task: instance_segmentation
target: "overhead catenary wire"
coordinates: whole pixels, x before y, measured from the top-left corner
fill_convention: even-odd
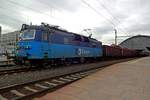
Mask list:
[[[119,21],[118,18],[114,17],[113,13],[106,7],[104,3],[100,2],[100,0],[96,0],[101,6],[102,7],[111,15],[113,19],[114,19],[119,23],[121,23],[120,19]]]
[[[9,19],[5,19],[7,20],[7,22],[2,19],[0,19],[1,24],[4,25],[8,25],[9,24],[11,27],[16,28],[14,25],[14,24],[21,25],[23,22],[24,24],[24,22],[15,18],[11,17],[8,16],[4,14],[0,14],[0,16],[3,16]],[[10,22],[8,22],[8,21],[9,21]]]
[[[113,22],[102,14],[96,9],[94,7],[84,0],[81,0],[82,2],[95,12],[100,16],[104,18],[105,20],[106,18],[106,21],[110,23],[113,28],[115,27],[115,23]]]
[[[19,3],[12,0],[7,0],[7,2],[9,2],[18,6],[29,9],[33,11],[35,11],[39,13],[47,16],[51,17],[53,17],[49,15],[51,14],[43,13],[43,12],[36,9],[34,9],[31,7],[29,7]],[[82,0],[85,4],[93,10],[99,15],[105,18],[113,27],[114,28],[115,27],[115,23],[106,17],[102,14],[96,9],[87,2],[84,0]]]
[[[115,23],[106,17],[102,14],[95,8],[89,3],[84,0],[81,0],[82,2],[95,12],[99,15],[105,19],[107,20],[105,21],[107,21],[112,25],[113,29],[116,29]],[[126,33],[127,34],[124,30],[124,32],[123,31],[122,28],[120,31],[123,33]],[[129,38],[129,35],[128,36]],[[122,31],[121,31],[121,30],[122,30]]]
[[[95,12],[102,17],[108,22],[112,25],[113,29],[116,29],[116,26],[114,22],[109,19],[101,13],[89,3],[84,0],[81,0],[82,2]],[[128,33],[120,28],[120,30],[122,33],[126,33],[126,34]],[[106,9],[107,9],[107,8],[106,7]]]
[[[12,28],[16,28],[18,27],[13,25],[16,24],[19,26],[24,23],[26,23],[26,22],[22,20],[17,18],[18,17],[9,16],[9,15],[5,13],[5,9],[6,10],[10,11],[11,10],[9,10],[6,8],[4,8],[0,6],[0,11],[1,9],[4,13],[1,12],[0,15],[1,16],[5,18],[5,20],[1,18],[0,21],[1,24],[4,25],[8,25],[8,23],[10,27],[11,26]],[[12,9],[11,11],[12,12]],[[7,21],[6,22],[6,20],[7,20]]]
[[[24,9],[30,9],[32,11],[37,12],[42,15],[46,15],[48,17],[53,17],[49,15],[49,14],[41,12],[41,10],[39,13],[39,10],[33,9],[31,7],[25,6],[22,4],[15,2],[16,1],[14,1],[8,0],[4,2],[7,2],[12,5],[16,5],[14,6],[18,7],[16,6],[20,7]],[[26,21],[19,19],[19,17],[17,14],[18,18],[17,17],[8,16],[7,14],[3,13],[0,14],[1,16],[5,16],[5,18],[9,18],[7,19],[11,21],[9,22],[13,28],[14,26],[13,25],[15,22],[21,25],[21,24],[26,23]],[[12,14],[12,12],[19,13],[15,11],[17,10],[11,9],[9,9],[10,7],[11,6],[5,7],[2,6],[0,7],[2,11],[6,11],[5,10],[10,12],[7,13],[11,12]],[[2,20],[1,19],[1,23],[5,24],[9,24],[8,23]],[[30,16],[29,15],[22,13],[22,15],[26,16]],[[54,19],[56,19],[55,17]]]
[[[113,13],[107,8],[104,3],[102,3],[102,1],[100,2],[100,0],[96,0],[101,5],[101,7],[103,7],[112,16],[113,19],[116,20],[119,24],[121,24],[121,21],[118,18],[114,17]],[[126,33],[128,36],[129,34],[127,34],[128,32],[126,31],[126,28],[124,28],[123,25],[122,28],[120,28],[122,31],[124,31],[124,33]],[[123,29],[123,30],[122,29]],[[126,33],[127,32],[127,33]]]
[[[7,14],[1,13],[0,14],[0,15],[5,16],[7,18],[11,19],[12,21],[21,22],[19,23],[24,23],[24,21],[20,20],[17,18],[12,17]],[[1,9],[3,9],[3,11],[7,9],[6,7],[6,9],[0,6]]]
[[[53,8],[57,10],[57,12],[58,10],[60,14],[62,11],[62,9],[57,7],[57,6],[54,2],[49,5],[49,4],[42,2],[38,0],[37,2],[38,2],[43,5],[47,7],[48,8],[51,8],[49,6],[53,6],[51,7],[53,10]]]
[[[9,2],[20,7],[31,10],[32,11],[39,13],[39,14],[47,16],[52,18],[56,20],[61,20],[55,17],[50,15],[51,14],[43,13],[42,11],[35,9],[34,9],[31,7],[29,7],[14,1],[15,0],[7,0],[7,2]]]

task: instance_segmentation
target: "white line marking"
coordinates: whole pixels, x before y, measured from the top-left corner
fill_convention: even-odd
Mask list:
[[[137,60],[129,61],[130,64],[133,64],[138,62],[142,59],[135,59]]]

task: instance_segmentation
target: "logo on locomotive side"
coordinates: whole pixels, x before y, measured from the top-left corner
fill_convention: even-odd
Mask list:
[[[90,51],[85,49],[79,48],[76,50],[76,54],[79,56],[84,55],[89,55],[90,53]]]

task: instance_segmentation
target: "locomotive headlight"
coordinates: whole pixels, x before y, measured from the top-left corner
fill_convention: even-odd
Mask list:
[[[16,49],[17,50],[21,49],[20,48],[17,44]]]
[[[31,46],[27,45],[26,44],[25,49],[31,49]]]

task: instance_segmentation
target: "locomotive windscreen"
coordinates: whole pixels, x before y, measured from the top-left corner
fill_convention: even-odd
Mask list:
[[[37,31],[33,30],[26,30],[22,31],[22,33],[20,35],[20,39],[23,40],[28,40],[36,38],[35,37],[35,32]]]

